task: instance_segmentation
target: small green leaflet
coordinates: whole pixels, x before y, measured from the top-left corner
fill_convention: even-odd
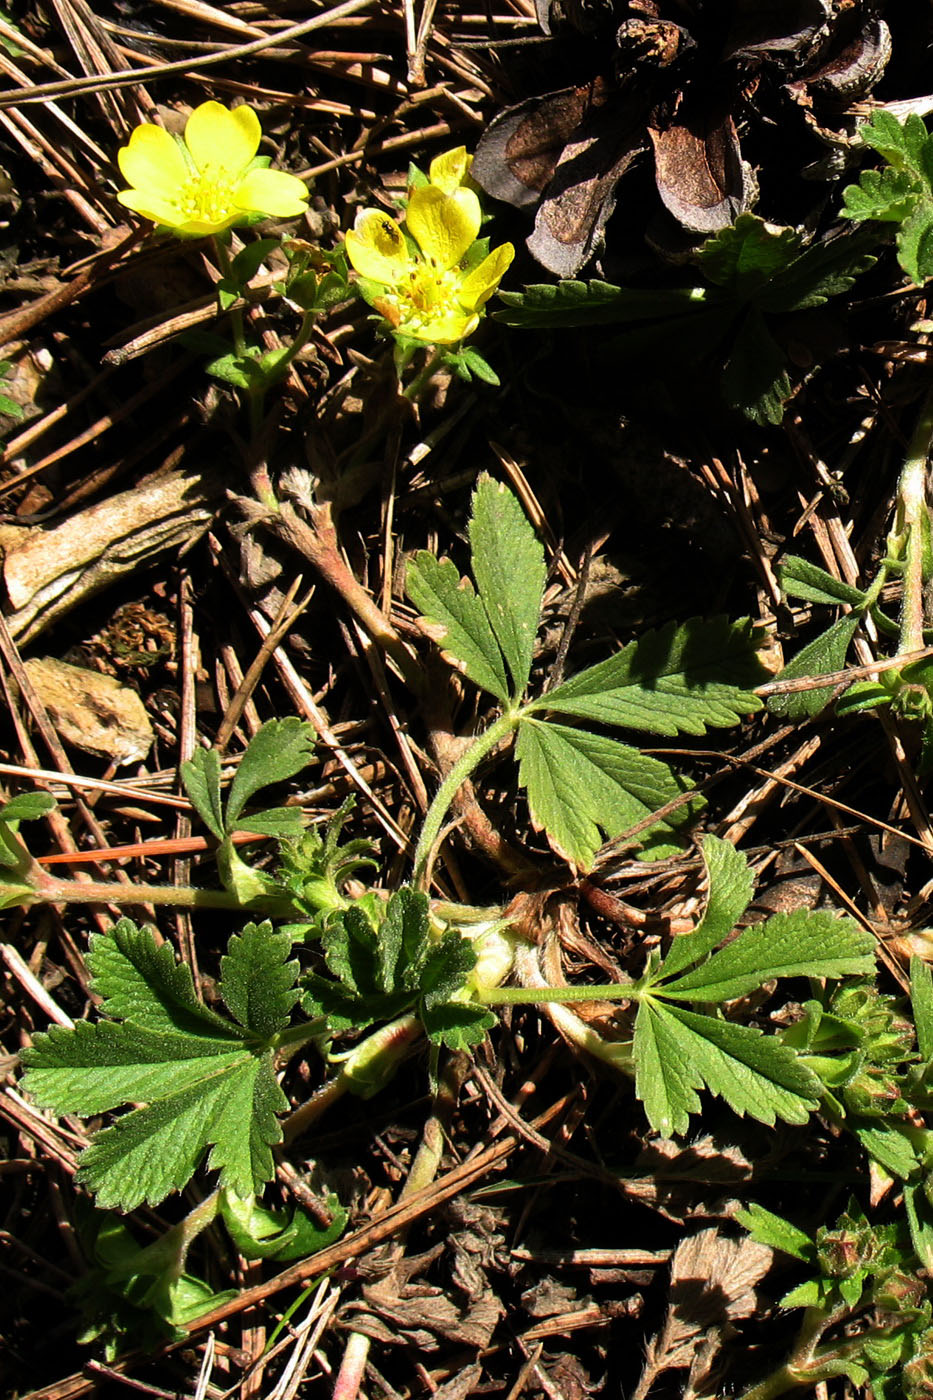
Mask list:
[[[426,551],[419,551],[409,563],[406,581],[408,594],[427,622],[437,630],[437,640],[448,658],[459,664],[465,675],[477,685],[492,694],[505,705],[509,699],[509,686],[503,658],[481,599],[476,594],[471,583],[461,579],[455,565],[448,559],[439,560]]]
[[[778,569],[778,578],[785,595],[815,603],[832,604],[842,602],[857,608],[863,607],[867,599],[864,591],[836,578],[825,570],[798,556],[788,555]]]
[[[303,828],[300,809],[279,807],[244,816],[243,809],[251,797],[262,788],[285,781],[307,767],[313,754],[314,734],[310,725],[293,717],[266,722],[251,740],[241,758],[224,807],[221,789],[221,757],[215,749],[198,749],[190,760],[180,764],[180,776],[190,801],[214,836],[220,841],[237,830],[288,837],[299,837]]]
[[[505,486],[484,474],[479,480],[473,496],[469,533],[474,577],[487,614],[512,677],[512,694],[517,700],[523,695],[529,680],[546,576],[544,552],[531,527],[519,502]]]
[[[866,236],[847,233],[806,244],[796,229],[773,227],[752,213],[741,214],[733,225],[713,235],[701,248],[698,262],[704,274],[740,301],[753,304],[759,311],[770,314],[796,312],[820,306],[831,297],[850,290],[856,277],[874,264]]]
[[[650,291],[632,290],[594,279],[588,282],[565,280],[555,284],[548,283],[527,285],[522,292],[499,292],[499,300],[505,307],[493,312],[493,319],[514,327],[529,329],[564,328],[610,324],[624,324],[663,317],[689,315],[703,302],[705,294],[703,288],[665,289]]]
[[[4,883],[4,893],[0,893],[0,908],[18,904],[23,900],[29,903],[34,892],[28,873],[30,857],[18,837],[20,822],[38,819],[55,809],[57,804],[51,794],[40,792],[19,794],[0,807],[0,868],[21,873],[24,878],[23,883],[17,884]]]
[[[702,848],[709,886],[706,907],[703,917],[692,933],[675,938],[659,972],[659,978],[670,977],[698,961],[722,942],[735,927],[751,901],[754,888],[754,879],[745,857],[730,843],[710,834],[705,837]]]
[[[333,1030],[361,1029],[375,1021],[386,1021],[413,1010],[429,1039],[459,1050],[477,1044],[495,1022],[495,1015],[468,999],[468,980],[477,960],[471,943],[452,928],[436,938],[430,930],[428,896],[405,885],[390,897],[379,927],[375,927],[358,904],[334,915],[322,933],[322,946],[333,981],[313,973],[304,980],[303,1008],[310,1014],[325,1016]]]
[[[916,1146],[910,1141],[910,1127],[893,1119],[878,1118],[873,1120],[850,1120],[851,1129],[870,1158],[878,1162],[888,1174],[906,1181],[918,1171],[921,1165]]]
[[[848,975],[872,975],[874,971],[874,937],[848,918],[839,918],[827,911],[798,910],[774,915],[763,923],[745,929],[730,943],[692,971],[674,981],[652,986],[652,992],[677,1001],[727,1002],[754,990],[770,979],[793,976],[837,978]]]
[[[612,657],[576,675],[527,706],[529,712],[544,710],[667,736],[685,733],[702,736],[708,727],[730,726],[762,707],[752,688],[767,678],[756,652],[760,639],[751,621],[730,622],[727,618],[695,618],[683,624],[671,623],[656,631],[648,632]]]
[[[861,620],[859,613],[851,613],[838,620],[795,655],[792,660],[778,675],[775,680],[789,680],[834,673],[843,670],[850,645]],[[798,720],[814,716],[830,702],[834,693],[833,686],[822,686],[809,690],[772,695],[768,699],[768,711],[783,718]]]
[[[794,391],[786,365],[786,354],[770,330],[765,317],[758,307],[752,306],[739,323],[724,363],[721,384],[724,400],[730,407],[760,426],[778,425],[782,422],[786,405]]]
[[[910,963],[910,994],[917,1038],[917,1047],[922,1062],[926,1065],[933,1059],[933,975],[929,966],[920,958],[913,956]]]
[[[236,1022],[217,1015],[196,998],[188,967],[175,964],[170,949],[157,947],[151,934],[124,919],[107,935],[94,935],[88,959],[96,991],[104,997],[102,1013],[113,1019],[40,1033],[22,1058],[28,1067],[24,1085],[39,1103],[58,1113],[97,1114],[131,1103],[143,1103],[99,1133],[81,1157],[79,1176],[97,1195],[99,1206],[131,1210],[144,1201],[155,1204],[186,1184],[210,1146],[209,1167],[219,1171],[222,1185],[245,1197],[259,1191],[274,1171],[271,1147],[282,1139],[277,1117],[288,1105],[274,1077],[275,1032],[288,1025],[298,964],[289,961],[290,937],[274,933],[270,924],[248,925],[231,940],[222,967],[221,992]]]
[[[582,870],[590,869],[604,840],[618,836],[690,789],[690,782],[674,774],[666,764],[616,740],[583,730],[530,718],[520,725],[515,753],[519,761],[519,782],[525,787],[533,820],[546,831],[556,849]],[[674,829],[689,821],[703,801],[696,797],[638,836],[644,852],[657,859],[676,852],[682,847],[673,837]]]
[[[286,1212],[270,1210],[259,1205],[254,1197],[241,1198],[228,1190],[221,1194],[220,1209],[225,1224],[239,1252],[247,1259],[270,1258],[282,1261],[309,1257],[338,1239],[346,1228],[348,1213],[340,1204],[336,1196],[329,1196],[326,1203],[332,1217],[330,1226],[321,1226],[303,1209]]]
[[[697,1091],[703,1087],[726,1101],[737,1114],[750,1116],[770,1126],[778,1119],[800,1125],[818,1105],[822,1085],[789,1048],[758,1030],[643,998],[639,1007],[635,1028],[636,1093],[643,1103],[652,1128],[666,1136],[687,1132],[690,1114],[701,1109]]]
[[[814,1263],[816,1259],[816,1247],[810,1236],[786,1220],[754,1202],[748,1207],[736,1211],[734,1218],[749,1231],[752,1239],[759,1243],[788,1254],[803,1262]]]
[[[406,584],[410,596],[430,624],[439,630],[439,644],[461,665],[466,675],[505,704],[519,700],[528,684],[545,580],[544,552],[517,499],[485,474],[479,480],[474,494],[469,528],[472,566],[478,592],[461,580],[453,564],[421,551],[409,565]]]
[[[245,804],[259,789],[287,780],[307,767],[313,755],[314,734],[310,724],[293,717],[267,721],[251,740],[242,756],[228,794],[226,813],[227,831],[241,818]],[[256,820],[255,814],[248,820]]]

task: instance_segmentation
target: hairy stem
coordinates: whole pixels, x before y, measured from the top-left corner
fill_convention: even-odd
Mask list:
[[[597,985],[522,987],[479,987],[474,994],[475,1000],[486,1005],[526,1005],[550,1003],[572,1004],[608,1000],[631,1000],[633,993],[631,985],[614,983]]]
[[[924,400],[901,473],[898,490],[898,528],[906,534],[904,576],[899,647],[899,653],[916,651],[924,646],[923,627],[924,619],[923,596],[925,546],[929,536],[929,516],[926,503],[925,483],[927,462],[933,437],[933,388]]]
[[[43,872],[41,881],[37,882],[35,893],[37,898],[47,903],[78,904],[111,904],[117,906],[146,904],[188,909],[210,908],[264,913],[281,918],[285,912],[282,900],[273,898],[244,901],[232,892],[223,890],[148,884],[59,880]]]
[[[430,357],[427,363],[406,388],[402,391],[403,397],[412,402],[416,402],[443,360],[443,351],[436,350]]]
[[[512,733],[518,722],[518,714],[509,712],[496,721],[470,745],[455,764],[438,790],[427,812],[414,859],[414,883],[423,886],[426,880],[428,862],[450,807],[459,788],[488,753]]]
[[[844,1370],[841,1360],[843,1348],[825,1349],[825,1356],[818,1353],[818,1343],[828,1328],[847,1314],[850,1310],[843,1306],[830,1311],[816,1307],[807,1308],[802,1319],[792,1354],[785,1362],[761,1382],[743,1392],[739,1400],[772,1400],[789,1390],[812,1385],[834,1374],[841,1374]],[[863,1339],[855,1338],[851,1350],[856,1350]],[[831,1369],[834,1359],[840,1362],[838,1369]]]
[[[404,680],[416,694],[421,688],[421,671],[401,637],[364,587],[356,580],[341,555],[329,508],[326,504],[316,508],[314,523],[308,523],[287,503],[283,503],[278,512],[264,521],[267,526],[311,562],[328,584],[336,590],[370,636],[395,663]]]

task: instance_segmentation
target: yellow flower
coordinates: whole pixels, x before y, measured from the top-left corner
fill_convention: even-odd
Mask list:
[[[461,268],[461,263],[478,236],[482,212],[476,192],[462,183],[468,174],[470,159],[463,147],[432,160],[428,183],[412,190],[405,218],[408,241],[397,223],[378,209],[362,209],[345,241],[349,261],[360,276],[382,289],[368,299],[400,335],[435,344],[455,344],[469,336],[479,323],[481,310],[498,285],[514,256],[512,244],[503,244],[489,253],[475,268]]]
[[[118,166],[130,187],[116,196],[123,205],[183,236],[203,236],[219,233],[258,214],[281,218],[292,218],[306,211],[308,192],[302,181],[286,172],[267,169],[255,162],[262,132],[255,112],[246,105],[230,110],[215,101],[207,101],[192,111],[185,128],[184,145],[161,127],[146,123],[134,128],[127,145],[118,150]]]

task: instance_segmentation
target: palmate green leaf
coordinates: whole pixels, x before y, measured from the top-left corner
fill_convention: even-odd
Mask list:
[[[792,228],[774,228],[752,213],[741,214],[732,226],[719,231],[702,246],[698,260],[702,272],[740,302],[753,302],[760,310],[771,314],[811,309],[850,289],[857,275],[869,268],[875,261],[863,236],[848,233],[805,244],[803,237]]]
[[[773,916],[764,923],[743,930],[737,938],[697,968],[674,981],[653,987],[653,993],[678,1001],[724,1002],[737,998],[773,978],[795,976],[836,978],[848,975],[872,975],[874,971],[874,937],[849,918],[839,918],[826,911],[798,910]]]
[[[858,131],[862,140],[886,159],[891,169],[878,172],[863,172],[858,185],[846,187],[843,214],[852,219],[876,219],[898,223],[897,244],[899,262],[915,284],[922,285],[933,273],[933,140],[919,116],[911,113],[902,124],[890,113],[879,109]]]
[[[505,486],[483,474],[473,495],[469,532],[473,573],[482,602],[511,675],[513,698],[520,698],[528,684],[541,608],[546,572],[544,551],[518,500]]]
[[[864,606],[866,599],[864,591],[836,578],[825,570],[798,556],[787,555],[777,570],[779,582],[786,596],[822,604],[846,603],[857,608]]]
[[[388,1021],[406,1011],[414,1011],[429,1038],[458,1050],[478,1043],[495,1019],[485,1009],[466,1000],[468,980],[477,960],[472,943],[453,928],[437,939],[432,936],[428,916],[429,904],[426,894],[404,886],[391,896],[377,930],[355,905],[333,918],[321,935],[327,963],[337,982],[313,974],[304,979],[303,1007],[308,1014],[326,1016],[333,1029],[361,1028],[375,1021]]]
[[[687,1132],[690,1114],[700,1110],[697,1090],[704,1087],[721,1098],[736,1112],[772,1126],[776,1119],[800,1125],[818,1105],[821,1089],[818,1079],[789,1048],[754,1028],[737,1025],[677,1007],[658,1004],[652,997],[642,998],[635,1027],[636,1094],[642,1100],[652,1128],[666,1136]]]
[[[484,607],[469,581],[461,579],[451,560],[439,560],[426,551],[419,551],[409,563],[406,578],[406,589],[412,601],[429,624],[439,630],[438,643],[469,679],[505,704],[509,698],[509,686],[503,658]]]
[[[853,613],[840,618],[793,657],[775,679],[788,680],[834,673],[844,668],[848,650],[861,619],[859,614]],[[822,686],[811,690],[770,695],[767,702],[769,711],[781,717],[798,720],[816,715],[829,703],[835,690],[832,686]]]
[[[227,832],[235,830],[244,807],[254,793],[264,787],[287,780],[305,768],[313,757],[314,733],[311,725],[294,717],[266,721],[251,740],[241,759],[230,789],[226,805],[225,828]],[[248,816],[245,820],[248,829]]]
[[[41,1103],[59,1113],[97,1114],[127,1104],[142,1104],[99,1133],[80,1159],[80,1178],[96,1192],[100,1206],[131,1210],[144,1201],[155,1204],[187,1182],[210,1147],[210,1166],[220,1172],[221,1184],[244,1196],[259,1191],[273,1173],[271,1146],[282,1138],[276,1116],[288,1105],[275,1079],[269,1030],[281,1026],[285,1003],[291,1006],[294,968],[282,963],[289,949],[286,935],[272,935],[271,926],[249,926],[223,959],[223,987],[231,1009],[245,1022],[242,1027],[212,1012],[196,999],[187,967],[175,967],[169,947],[157,947],[151,934],[123,919],[110,934],[95,936],[89,957],[95,988],[104,996],[104,1013],[121,1018],[40,1033],[23,1057],[27,1070],[24,1087]]]
[[[590,869],[603,840],[619,835],[691,788],[687,780],[677,776],[663,763],[611,738],[528,717],[520,724],[516,748],[520,783],[525,787],[533,821],[544,829],[557,850],[582,870]],[[691,819],[702,800],[697,797],[638,836],[644,853],[657,859],[681,848],[673,837],[674,830]]]
[[[227,1008],[245,1030],[256,1036],[269,1038],[287,1026],[298,995],[295,985],[299,968],[297,960],[288,960],[293,942],[287,933],[274,933],[272,924],[266,921],[259,925],[250,923],[230,939],[227,953],[221,960],[220,991]]]
[[[544,710],[666,736],[682,733],[703,735],[709,727],[726,727],[761,708],[761,702],[751,689],[768,675],[757,656],[758,634],[749,619],[735,622],[723,618],[695,618],[683,624],[671,623],[628,644],[614,656],[574,676],[527,707],[528,711]]]
[[[660,978],[669,977],[703,957],[722,942],[735,927],[751,900],[754,888],[754,879],[745,857],[729,843],[710,834],[703,841],[703,853],[709,887],[705,912],[700,922],[692,933],[675,938],[658,974]]]
[[[522,292],[499,292],[499,300],[504,306],[493,313],[493,319],[514,327],[529,329],[570,328],[609,324],[621,324],[691,314],[703,303],[705,295],[703,288],[667,289],[645,291],[623,288],[594,279],[588,282],[567,280],[556,283],[527,285]]]
[[[917,179],[922,178],[925,171],[930,138],[922,118],[914,113],[909,114],[903,123],[887,110],[880,108],[873,112],[869,120],[858,127],[858,135],[862,141],[883,156],[894,169],[906,171]]]

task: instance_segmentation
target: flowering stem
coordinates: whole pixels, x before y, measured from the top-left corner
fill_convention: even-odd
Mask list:
[[[296,337],[279,363],[279,373],[283,376],[310,338],[317,318],[317,312],[313,310],[306,310],[303,315],[302,321]]]
[[[230,321],[235,353],[239,356],[245,355],[246,344],[243,317],[241,308],[235,307],[230,310]],[[215,236],[212,241],[222,279],[234,282],[233,268],[228,249],[221,237]],[[222,313],[223,308],[217,300]]]
[[[402,390],[403,397],[413,402],[417,401],[436,371],[443,363],[445,352],[436,348],[425,366],[416,376],[406,388]]]

